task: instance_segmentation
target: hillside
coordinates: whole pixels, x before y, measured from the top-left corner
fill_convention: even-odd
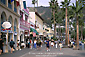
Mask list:
[[[35,7],[35,11],[39,13],[39,15],[44,19],[44,23],[45,22],[50,25],[51,25],[51,15],[52,17],[51,13],[51,9],[48,7],[44,7],[40,6],[42,7]],[[32,7],[28,7],[30,12],[34,12],[34,8]]]

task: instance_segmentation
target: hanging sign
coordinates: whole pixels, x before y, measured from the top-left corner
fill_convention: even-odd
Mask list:
[[[11,26],[10,22],[7,21],[3,23],[2,26],[3,28],[7,29],[11,27]]]

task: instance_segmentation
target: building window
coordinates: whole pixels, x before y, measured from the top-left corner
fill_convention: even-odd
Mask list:
[[[16,0],[14,0],[14,6],[16,9]]]
[[[20,11],[20,16],[21,14],[20,19],[23,19],[23,13],[24,12]]]
[[[29,16],[25,15],[25,21],[27,21],[28,17]]]
[[[8,3],[11,4],[11,0],[8,0]]]

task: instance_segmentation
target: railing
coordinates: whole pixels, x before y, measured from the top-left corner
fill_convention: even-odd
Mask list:
[[[6,4],[6,0],[0,0],[0,2],[4,4],[5,5]]]
[[[30,28],[30,23],[29,23],[26,21],[22,19],[20,19],[20,25],[22,25],[28,28]]]
[[[9,3],[8,2],[8,6],[11,10],[12,9],[12,5]]]
[[[14,12],[18,13],[17,12],[17,10],[14,6]]]

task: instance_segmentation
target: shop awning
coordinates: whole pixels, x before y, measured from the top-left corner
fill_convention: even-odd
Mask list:
[[[32,28],[30,28],[30,32],[34,32],[34,29]]]
[[[35,30],[36,29],[31,28],[30,27],[30,32],[35,32],[37,36],[38,35],[40,34]]]

